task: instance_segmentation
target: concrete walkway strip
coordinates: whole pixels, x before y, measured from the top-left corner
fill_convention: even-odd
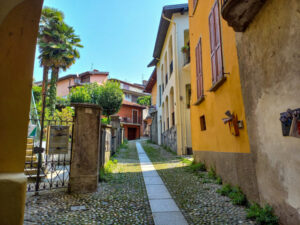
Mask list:
[[[136,142],[136,146],[144,179],[152,213],[154,219],[155,225],[186,225],[188,224],[178,207],[165,186],[162,180],[158,174],[155,168],[146,154],[143,148],[139,142]]]

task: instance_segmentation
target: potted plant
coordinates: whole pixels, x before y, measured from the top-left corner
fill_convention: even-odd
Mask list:
[[[188,45],[184,45],[181,49],[182,52],[186,54],[189,53],[190,49],[190,46]]]

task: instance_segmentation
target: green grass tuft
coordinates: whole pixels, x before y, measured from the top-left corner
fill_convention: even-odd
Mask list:
[[[102,181],[106,182],[110,179],[112,178],[112,173],[115,168],[116,168],[118,161],[116,159],[112,159],[108,161],[104,167],[100,169],[99,176],[99,181]]]
[[[216,184],[222,185],[220,184],[222,184],[222,180],[220,176],[217,176],[216,180]]]
[[[264,208],[260,207],[257,203],[255,203],[251,205],[249,209],[247,209],[247,218],[250,219],[255,220],[258,224],[265,225],[277,225],[278,223],[278,217],[274,215],[272,207],[267,204]]]
[[[233,187],[229,184],[225,184],[227,185],[223,185],[222,188],[218,189],[217,192],[218,193],[224,196],[228,196],[231,200],[233,204],[238,205],[245,205],[247,204],[247,200],[245,195],[243,193],[239,187]]]
[[[197,163],[193,162],[188,168],[187,166],[187,170],[193,172],[207,171],[206,170],[205,164],[200,162],[201,163]]]
[[[212,166],[208,172],[208,177],[211,179],[217,179],[217,177],[215,169],[214,169]]]
[[[223,188],[218,189],[217,192],[218,193],[222,195],[223,196],[229,196],[229,192],[230,193],[232,188],[230,184],[226,184],[221,187]]]

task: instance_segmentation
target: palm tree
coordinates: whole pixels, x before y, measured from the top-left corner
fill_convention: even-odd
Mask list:
[[[39,41],[40,53],[41,53],[40,58],[41,61],[44,65],[44,70],[47,75],[50,68],[52,69],[50,86],[49,93],[50,116],[54,116],[53,115],[55,111],[56,95],[56,84],[58,77],[60,68],[61,69],[65,70],[75,63],[76,59],[80,57],[77,47],[84,47],[79,44],[81,40],[74,32],[73,28],[64,23],[63,19],[64,19],[63,13],[55,9],[49,8],[43,9],[43,14],[42,21],[44,18],[46,22],[44,23],[43,27]]]
[[[51,61],[51,55],[47,52],[43,51],[45,50],[45,45],[46,45],[54,41],[53,38],[54,33],[53,35],[54,30],[53,27],[56,27],[57,24],[62,23],[64,19],[64,15],[63,12],[53,8],[45,7],[42,12],[40,23],[38,39],[39,49],[40,53],[41,53],[39,57],[40,60],[40,64],[43,68],[43,80],[45,84],[44,84],[46,89],[47,88],[46,84],[48,80],[48,76],[49,70],[52,64]]]

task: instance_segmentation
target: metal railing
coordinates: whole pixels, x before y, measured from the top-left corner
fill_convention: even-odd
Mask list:
[[[121,117],[121,122],[126,123],[138,124],[142,124],[142,120],[143,119],[139,118],[135,120],[133,118],[127,117]]]

